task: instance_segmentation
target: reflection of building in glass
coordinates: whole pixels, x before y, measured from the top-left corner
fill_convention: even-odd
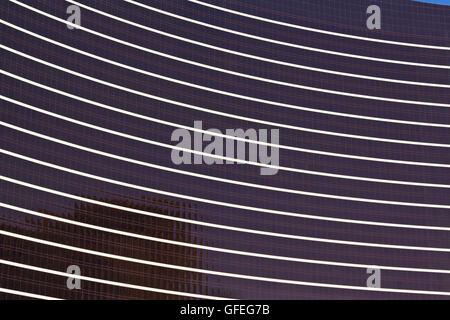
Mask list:
[[[61,266],[58,271],[65,270],[67,266],[75,264],[81,267],[82,275],[128,283],[138,283],[150,287],[204,294],[208,292],[206,279],[200,274],[160,268],[143,267],[138,264],[114,259],[94,258],[89,255],[54,248],[12,238],[4,238],[2,244],[2,259],[18,261],[30,261],[34,265],[46,265],[50,268]],[[201,267],[203,252],[196,249],[170,245],[153,241],[139,240],[106,232],[100,232],[30,215],[10,214],[1,214],[0,223],[3,230],[25,234],[37,238],[60,243],[69,243],[81,248],[131,257],[138,259],[167,263],[184,266]],[[195,243],[202,230],[194,226],[190,228],[172,221],[136,215],[126,211],[111,209],[99,206],[75,202],[73,209],[63,207],[60,214],[39,208],[37,212],[98,226],[106,226],[113,229],[187,243]],[[133,299],[152,298],[156,299],[177,298],[172,295],[154,294],[137,290],[128,290],[121,288],[114,290],[110,287],[82,281],[83,290],[67,291],[66,278],[54,277],[54,282],[42,281],[39,272],[19,272],[11,267],[11,272],[2,277],[2,286],[17,290],[22,290],[57,296],[62,296],[73,299],[105,299],[129,298]],[[178,217],[188,217],[195,220],[198,211],[189,202],[169,201],[168,199],[142,196],[138,199],[128,198],[93,198],[96,200],[121,206]]]
[[[61,19],[67,8],[58,1],[22,0],[27,6],[7,1],[0,15],[2,44],[0,166],[0,298],[33,297],[29,294],[71,299],[118,298],[172,299],[193,298],[276,299],[443,299],[450,290],[449,260],[450,160],[450,118],[449,27],[450,7],[402,0],[380,2],[381,29],[366,28],[367,10],[373,1],[281,0],[110,1],[80,0],[82,29],[69,30]],[[264,177],[257,165],[176,165],[171,160],[171,134],[180,126],[194,136],[193,121],[202,121],[203,128],[214,128],[223,133],[229,128],[280,130],[278,174]],[[67,290],[65,276],[55,274],[71,265],[78,265],[92,281],[82,281],[82,290]],[[367,290],[367,267],[380,266],[383,292]],[[96,228],[97,227],[156,238],[143,239]],[[46,214],[86,224],[77,225],[36,214]],[[145,260],[162,264],[149,266]]]

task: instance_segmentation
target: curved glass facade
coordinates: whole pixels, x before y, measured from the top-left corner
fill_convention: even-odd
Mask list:
[[[123,299],[448,299],[450,292],[450,7],[409,1],[301,1],[297,0],[159,1],[51,1],[23,0],[6,2],[1,11],[1,131],[0,298]],[[241,165],[220,157],[219,146],[239,150],[239,139],[228,134],[238,129],[258,132],[258,140],[244,146]],[[191,150],[179,150],[173,134],[177,130],[190,139]],[[380,28],[368,29],[372,4],[379,7]],[[216,141],[215,164],[206,164],[209,142]],[[178,152],[190,160],[178,165],[174,159]],[[269,164],[261,159],[265,146],[272,160]],[[262,175],[260,169],[269,166],[276,174]],[[257,161],[250,161],[253,145],[258,151]],[[75,266],[80,270],[72,279],[68,267]],[[274,142],[274,129],[279,131],[279,142]],[[270,138],[261,136],[265,129],[272,133]]]

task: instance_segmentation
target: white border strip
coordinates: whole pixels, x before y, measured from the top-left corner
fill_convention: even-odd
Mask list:
[[[216,111],[193,106],[179,102],[174,101],[138,91],[114,84],[88,76],[66,68],[64,68],[46,61],[39,59],[16,50],[0,44],[0,48],[25,57],[29,59],[65,72],[76,75],[80,77],[112,87],[116,88],[149,98],[157,100],[184,106],[189,108],[201,110],[199,109],[209,110],[205,112],[220,114],[220,113]],[[427,126],[440,127],[450,127],[448,124],[442,124],[408,121],[385,118],[381,118],[344,113],[311,108],[298,106],[276,102],[269,102],[256,98],[247,97],[249,100],[278,106],[293,109],[317,113],[361,119],[396,123]],[[1,19],[0,22],[4,23]],[[233,94],[231,95],[235,96],[237,95]],[[189,84],[195,86],[195,85]]]
[[[373,38],[352,35],[335,32],[302,26],[279,21],[274,20],[253,15],[233,10],[203,2],[196,0],[187,0],[196,4],[216,9],[222,11],[266,22],[280,25],[303,30],[308,31],[326,34],[335,36],[348,38],[360,40],[368,41],[391,44],[396,45],[408,46],[417,48],[421,48],[441,50],[450,50],[450,47],[440,46],[428,45],[413,43],[402,42]],[[125,0],[127,2],[133,2],[135,1]]]
[[[0,73],[21,81],[73,99],[97,106],[106,109],[149,121],[158,123],[177,128],[183,128],[187,130],[194,131],[216,136],[220,136],[228,139],[241,140],[246,142],[278,147],[282,149],[286,149],[309,153],[364,160],[398,163],[402,164],[419,165],[441,167],[450,167],[450,165],[434,163],[417,162],[379,158],[352,155],[329,152],[283,145],[277,145],[235,137],[199,129],[135,113],[107,105],[59,90],[22,77],[0,69]],[[347,134],[297,127],[284,124],[237,116],[236,115],[219,112],[210,112],[213,114],[218,114],[222,116],[278,127],[294,130],[310,132],[319,134],[330,135],[349,138],[385,142],[406,144],[437,147],[450,147],[450,144],[439,144],[435,143],[388,139]],[[208,113],[209,109],[187,105],[187,108],[190,108]],[[185,107],[181,102],[180,106]]]
[[[64,300],[62,299],[56,298],[32,293],[14,290],[4,288],[0,287],[0,292],[6,293],[8,294],[21,296],[25,297],[38,299],[45,300]]]
[[[446,88],[450,88],[450,85],[433,83],[409,81],[401,80],[357,74],[336,71],[306,66],[262,57],[231,50],[221,47],[208,44],[162,31],[121,18],[93,8],[75,1],[67,0],[66,1],[87,9],[115,20],[123,22],[148,31],[185,42],[191,43],[196,45],[215,50],[252,59],[295,68],[343,76],[353,77],[363,79],[411,85],[413,85]],[[172,16],[170,13],[145,5],[146,8],[152,11],[156,11],[159,13]],[[183,18],[174,14],[181,20]],[[126,1],[132,3],[132,1]]]
[[[139,290],[174,295],[202,299],[221,300],[231,300],[228,298],[223,298],[219,297],[196,294],[155,288],[142,286],[123,283],[78,275],[42,268],[0,259],[0,264],[10,265],[11,266],[45,273],[88,281],[109,285],[122,287]],[[69,250],[81,252],[89,251],[91,250],[86,250],[75,247],[70,247],[54,243],[29,237],[7,232],[0,230],[0,234],[25,240],[62,248]],[[97,255],[101,255],[99,251]],[[125,260],[124,258],[119,260]]]
[[[147,190],[161,194],[178,197],[210,204],[234,208],[245,210],[262,212],[272,214],[301,218],[319,220],[345,223],[349,223],[389,227],[404,228],[430,230],[450,231],[450,227],[429,226],[419,225],[400,224],[370,221],[349,219],[320,216],[275,210],[248,206],[218,201],[190,196],[153,189],[147,188]],[[92,175],[83,173],[78,171],[51,164],[35,159],[12,152],[0,149],[0,152],[8,155],[39,164],[61,170],[91,177]]]
[[[187,21],[221,31],[238,35],[245,37],[280,45],[292,47],[300,49],[323,53],[328,54],[368,60],[389,63],[418,66],[423,67],[435,68],[450,69],[450,66],[418,63],[411,62],[405,61],[393,60],[371,57],[359,55],[350,54],[328,50],[319,49],[300,45],[291,43],[284,42],[271,39],[248,34],[241,32],[225,28],[220,27],[188,18],[182,17],[183,20]],[[133,4],[146,8],[146,6],[138,2],[133,1]],[[165,13],[171,16],[176,16],[173,14]],[[180,16],[176,17],[181,19]]]
[[[170,59],[189,64],[205,68],[224,73],[246,78],[279,85],[287,86],[304,90],[315,91],[324,93],[351,97],[356,98],[367,99],[379,101],[384,101],[396,103],[401,103],[415,105],[450,108],[450,104],[429,102],[425,101],[407,100],[381,97],[344,92],[334,90],[324,89],[301,85],[283,82],[266,78],[258,77],[207,65],[189,60],[162,53],[158,51],[149,49],[123,40],[118,39],[72,23],[70,23],[63,19],[59,18],[24,4],[24,6],[28,9],[62,23],[66,25],[74,25],[78,29],[88,32],[109,40],[153,54],[161,56]],[[225,95],[232,95],[243,96],[228,92],[207,87],[194,84],[179,80],[173,79],[170,81],[175,81],[178,83],[193,87],[198,87],[204,90],[212,92],[219,92]],[[23,5],[15,0],[9,0],[18,4]],[[158,77],[162,77],[160,74]]]
[[[355,180],[369,182],[395,184],[412,186],[442,188],[450,188],[450,185],[444,184],[437,184],[385,179],[371,178],[356,176],[334,174],[323,172],[271,165],[263,164],[256,162],[217,155],[179,147],[127,134],[87,123],[67,117],[26,104],[0,95],[0,99],[5,100],[28,109],[50,116],[82,126],[114,135],[141,142],[173,150],[202,155],[208,157],[261,167],[265,167],[274,169],[311,175],[323,176],[333,178]],[[129,158],[123,157],[119,160],[141,164],[163,170],[212,180],[262,188],[267,186],[220,178],[212,176],[200,174],[188,173],[186,171],[174,169],[162,166],[153,165],[152,163],[139,161]],[[42,134],[38,136],[51,141],[68,145],[66,141],[62,140]],[[293,193],[298,192],[292,189],[278,188],[274,187],[269,190]],[[82,150],[86,150],[95,153],[100,150],[88,148]],[[101,154],[115,158],[116,155],[108,153]],[[70,145],[79,149],[80,145],[74,144]],[[239,140],[246,140],[239,137]]]
[[[360,139],[392,143],[397,143],[436,147],[450,147],[450,144],[441,144],[437,143],[392,139],[364,136],[326,131],[288,125],[239,116],[216,111],[195,106],[168,99],[161,98],[143,92],[148,97],[160,101],[166,102],[191,109],[198,110],[208,113],[214,114],[218,114],[225,117],[236,118],[249,121],[283,127],[290,129],[321,134],[350,138]],[[22,28],[10,24],[6,22],[5,24],[26,33],[54,44],[75,52],[127,69],[140,73],[148,74],[148,72],[91,54],[71,47],[41,36]],[[34,57],[0,44],[0,48],[22,56],[29,59],[65,72],[71,73],[77,76],[114,87],[115,85],[62,67]],[[89,101],[89,103],[104,107],[104,104],[97,103],[90,100],[81,98],[53,88],[35,82],[0,69],[1,73],[20,80],[48,90],[62,94],[83,101]],[[128,114],[147,119],[152,119],[151,122],[157,119],[128,112]],[[182,125],[172,123],[167,121],[163,124],[169,124],[178,128]],[[123,110],[107,106],[108,109],[120,112],[124,112]],[[427,124],[426,125],[445,127],[450,127],[450,125]],[[298,148],[298,150],[310,150],[308,149]],[[363,156],[362,159],[372,159]],[[4,22],[0,18],[0,23]],[[406,123],[409,124],[418,124],[416,123]],[[121,86],[119,89],[124,90]],[[158,119],[161,123],[163,121]]]
[[[313,264],[359,268],[369,268],[374,265],[347,263],[330,261],[326,261],[273,255],[229,249],[208,246],[170,240],[117,230],[84,223],[38,212],[3,203],[0,203],[0,207],[2,207],[28,214],[48,219],[91,229],[140,239],[181,246],[230,254],[231,254],[277,260]],[[425,269],[404,267],[382,266],[377,265],[377,268],[386,270],[414,272],[437,273],[450,274],[450,270],[430,269]]]
[[[303,286],[318,287],[341,289],[359,290],[366,291],[389,292],[434,295],[441,295],[450,296],[450,292],[429,291],[419,290],[380,288],[365,287],[346,285],[341,285],[301,281],[272,278],[239,274],[186,267],[133,258],[76,247],[25,236],[0,230],[0,234],[28,241],[72,251],[119,260],[146,265],[191,272],[201,273],[218,276],[257,281]],[[168,293],[173,291],[144,287],[109,281],[61,272],[53,271],[51,273],[68,277],[77,278],[83,280],[105,283],[105,284],[118,285],[131,288],[152,291],[156,290],[165,291],[162,293]],[[5,264],[20,267],[26,266],[22,264],[8,261],[0,259],[0,264]],[[29,269],[37,271],[48,270],[48,269],[27,266]],[[181,293],[184,295],[188,295],[188,293]],[[180,295],[180,292],[175,293]],[[198,297],[199,295],[194,295]]]
[[[417,250],[440,252],[450,252],[450,248],[441,248],[425,247],[409,246],[385,244],[360,242],[310,237],[272,232],[230,226],[182,218],[174,217],[146,211],[129,208],[81,197],[32,184],[0,175],[0,179],[27,187],[61,196],[92,203],[120,210],[129,211],[135,213],[163,219],[176,221],[191,224],[200,225],[208,227],[240,232],[297,240],[330,243],[346,245],[350,245],[374,247],[380,247],[392,249]],[[105,178],[99,177],[98,180],[123,186],[152,192],[153,189],[138,186],[134,187],[129,184]],[[96,176],[70,169],[64,169],[55,165],[47,165],[50,167],[54,167],[59,170],[65,171],[91,178]],[[163,194],[168,192],[155,192]],[[187,197],[185,198],[191,200]]]
[[[359,220],[337,218],[296,213],[294,212],[286,212],[277,210],[248,206],[225,202],[218,201],[196,197],[173,193],[165,191],[147,188],[147,190],[151,190],[156,193],[195,201],[221,206],[245,210],[256,211],[272,214],[302,218],[346,223],[350,223],[379,226],[418,229],[433,230],[450,231],[450,227],[426,226],[378,222]],[[51,164],[12,152],[0,149],[0,152],[6,154],[39,164],[68,172],[72,172],[90,177],[92,175],[89,174]]]
[[[328,194],[296,190],[292,190],[297,194],[301,195],[331,199],[352,201],[383,204],[407,206],[433,208],[450,209],[450,205],[424,203],[408,202],[394,201],[366,198],[353,197]],[[0,121],[0,125],[28,134],[41,138],[70,146],[79,149],[117,159],[130,162],[135,162],[141,165],[150,166],[150,164],[143,162],[137,162],[137,160],[133,160],[128,158],[116,156],[108,153],[96,150],[70,143],[54,138],[42,134]],[[227,181],[231,183],[232,180],[228,180],[221,178],[208,176],[212,179],[222,179],[223,183]],[[248,183],[239,181],[238,183],[243,185]],[[8,151],[1,150],[2,154]],[[248,164],[246,160],[244,163]],[[264,187],[269,188],[268,185]],[[233,157],[228,159],[234,159]],[[275,187],[269,187],[274,189]],[[162,169],[163,167],[157,168]]]

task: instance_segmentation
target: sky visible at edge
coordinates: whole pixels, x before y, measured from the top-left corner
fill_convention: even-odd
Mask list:
[[[423,2],[437,4],[450,5],[450,0],[415,0],[413,1],[419,2]]]

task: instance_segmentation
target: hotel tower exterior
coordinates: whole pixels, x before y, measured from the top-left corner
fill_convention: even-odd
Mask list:
[[[0,18],[1,47],[0,102],[1,114],[0,299],[58,298],[71,299],[450,299],[450,6],[409,1],[323,0],[116,0],[15,0],[2,2]],[[190,158],[207,153],[207,144],[214,140],[228,146],[244,142],[239,137],[226,135],[228,129],[279,131],[279,141],[258,139],[247,145],[244,154],[249,157],[251,145],[272,151],[272,162],[229,163],[213,152],[217,163],[174,163],[172,154],[177,151]],[[177,130],[204,137],[199,149],[178,150],[172,135]],[[263,166],[275,168],[274,174],[259,174]],[[194,121],[202,121],[202,129],[194,128]],[[221,133],[208,135],[210,127]]]

